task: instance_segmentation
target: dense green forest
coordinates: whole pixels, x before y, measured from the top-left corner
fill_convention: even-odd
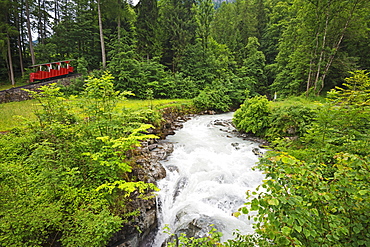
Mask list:
[[[222,112],[236,109],[233,121],[238,130],[263,138],[270,142],[270,150],[255,167],[266,173],[266,179],[256,191],[247,192],[248,203],[233,215],[257,212],[254,216],[256,234],[244,236],[237,233],[235,239],[220,244],[220,233],[214,232],[208,237],[195,240],[181,236],[178,243],[182,246],[370,246],[369,144],[370,140],[370,78],[366,70],[370,68],[370,2],[365,0],[240,0],[223,2],[208,0],[142,0],[135,4],[118,0],[1,0],[0,5],[0,45],[2,58],[0,62],[0,82],[14,85],[26,81],[32,64],[73,59],[73,65],[82,76],[68,88],[52,85],[33,95],[38,102],[35,121],[26,122],[26,128],[16,128],[0,136],[0,246],[105,246],[111,237],[125,223],[140,212],[128,206],[134,195],[149,197],[156,186],[139,180],[131,172],[137,168],[133,150],[144,140],[157,138],[145,131],[163,122],[160,110],[150,107],[136,111],[118,107],[118,103],[128,97],[150,100],[156,98],[180,98],[193,99],[192,111],[211,110]]]
[[[115,83],[116,89],[133,91],[138,98],[144,98],[149,91],[156,97],[184,97],[191,98],[198,95],[205,90],[208,95],[202,94],[200,99],[203,103],[215,91],[224,95],[223,100],[224,104],[242,104],[246,87],[252,94],[265,94],[271,97],[276,92],[278,96],[297,94],[317,95],[341,84],[350,71],[357,69],[366,69],[370,68],[369,22],[370,10],[368,0],[338,0],[334,1],[322,0],[240,0],[214,3],[210,0],[197,1],[193,0],[141,0],[135,6],[129,1],[103,0],[92,1],[78,0],[49,1],[43,0],[24,0],[20,1],[4,0],[1,4],[0,40],[2,55],[0,75],[1,81],[11,81],[22,76],[27,79],[28,67],[32,64],[70,59],[75,59],[80,68],[95,69],[108,68],[116,79]],[[223,103],[215,106],[223,110]]]

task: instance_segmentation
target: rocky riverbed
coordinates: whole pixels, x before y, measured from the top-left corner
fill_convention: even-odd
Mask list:
[[[156,184],[157,181],[166,177],[166,171],[160,162],[166,160],[169,155],[173,152],[173,144],[164,140],[166,136],[175,134],[175,131],[181,128],[183,123],[196,115],[187,115],[183,112],[170,109],[165,109],[163,115],[165,120],[158,128],[149,130],[150,133],[155,134],[161,138],[158,140],[152,140],[142,143],[142,146],[137,149],[135,157],[136,165],[131,176],[136,176],[138,180]],[[140,214],[133,218],[131,222],[124,225],[119,232],[115,234],[108,245],[110,247],[150,247],[158,227],[158,221],[156,199],[153,197],[148,200],[138,199],[133,200],[129,206],[140,210]],[[269,144],[265,141],[246,134],[238,133],[233,127],[231,121],[220,120],[216,120],[211,123],[221,128],[219,129],[233,136],[237,136],[243,139],[259,143],[264,146]],[[258,148],[252,152],[258,156],[262,154]],[[195,227],[204,221],[202,220],[199,222],[193,222]],[[235,143],[233,148],[238,149],[238,143]],[[192,229],[188,228],[183,230],[188,233]],[[210,114],[208,111],[204,114]],[[209,230],[206,226],[204,229]]]
[[[156,184],[156,181],[166,177],[166,171],[159,161],[166,160],[173,150],[173,144],[163,141],[168,135],[173,135],[177,129],[181,128],[183,123],[195,115],[190,114],[186,114],[186,111],[169,108],[163,110],[163,116],[164,120],[162,124],[156,128],[148,129],[149,133],[154,134],[160,137],[160,140],[150,140],[142,143],[142,146],[136,149],[134,157],[136,164],[132,173],[138,180]],[[132,247],[147,246],[147,241],[151,238],[150,234],[157,228],[157,209],[155,196],[147,200],[141,199],[136,199],[129,203],[128,207],[139,209],[140,213],[139,215],[132,218],[130,222],[124,225],[119,232],[114,235],[108,245],[110,247]]]

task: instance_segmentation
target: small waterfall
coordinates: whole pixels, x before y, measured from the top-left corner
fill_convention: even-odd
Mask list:
[[[234,129],[230,123],[232,112],[227,114],[198,116],[186,122],[181,130],[177,131],[175,135],[167,137],[167,141],[174,143],[174,151],[167,161],[161,162],[167,171],[167,176],[158,183],[160,190],[158,194],[159,220],[159,231],[152,246],[160,247],[169,235],[162,233],[165,225],[169,226],[172,232],[192,234],[196,237],[202,237],[212,228],[210,225],[223,233],[223,241],[232,238],[232,234],[237,228],[242,233],[252,232],[252,222],[242,215],[238,218],[233,217],[232,213],[237,211],[245,202],[245,191],[257,188],[263,178],[262,172],[251,170],[259,158],[251,151],[258,147],[257,143],[239,138],[231,133]]]

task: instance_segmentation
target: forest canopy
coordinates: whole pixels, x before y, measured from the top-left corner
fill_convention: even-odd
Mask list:
[[[37,63],[76,59],[75,63],[82,64],[89,70],[107,68],[116,79],[116,89],[132,91],[140,98],[146,98],[148,93],[157,98],[179,97],[192,98],[200,94],[201,100],[218,97],[230,105],[243,103],[246,88],[251,96],[258,94],[286,96],[302,94],[317,95],[342,84],[349,71],[369,68],[369,17],[370,13],[369,2],[364,0],[279,0],[240,0],[223,2],[208,0],[159,0],[141,0],[135,5],[129,0],[65,0],[61,1],[31,0],[5,0],[0,2],[0,45],[2,57],[0,61],[0,77],[3,82],[8,81],[15,84],[17,77],[27,81],[28,66]],[[220,95],[200,93],[211,88],[222,89]]]

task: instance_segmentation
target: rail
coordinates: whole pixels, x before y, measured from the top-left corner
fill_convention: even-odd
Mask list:
[[[61,82],[65,85],[69,85],[72,78],[73,79],[81,76],[81,74],[77,73],[76,74],[72,74],[66,77],[57,79],[53,79],[48,81],[44,81],[30,84],[12,88],[0,91],[0,103],[6,103],[11,102],[22,101],[31,99],[31,98],[27,92],[21,89],[23,89],[36,90],[42,86],[47,85],[53,83]]]

